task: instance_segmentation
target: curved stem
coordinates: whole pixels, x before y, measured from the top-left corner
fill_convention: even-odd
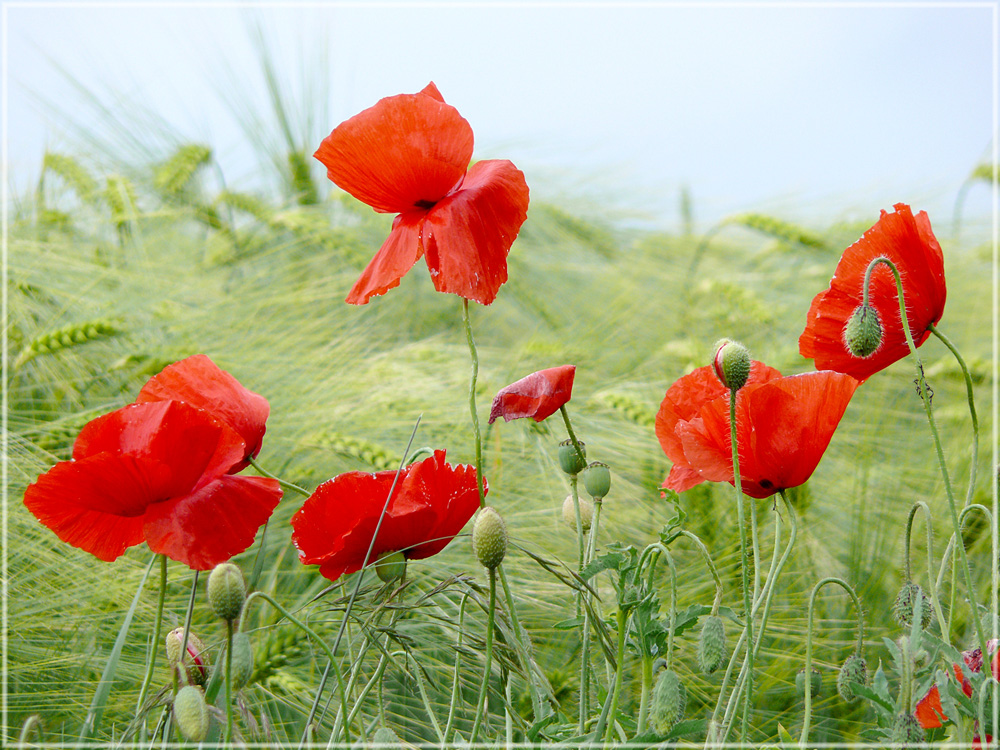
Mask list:
[[[161,646],[160,642],[161,628],[167,578],[167,559],[165,555],[159,553],[160,565],[160,576],[156,618],[152,643],[152,652],[145,676],[139,694],[136,711],[137,715],[141,713],[152,678],[158,654]],[[144,718],[143,727],[145,728],[146,723]]]
[[[918,509],[922,509],[924,513],[927,542],[927,564],[929,593],[932,606],[944,639],[949,640],[947,626],[938,596],[933,574],[933,553],[932,516],[928,505],[922,501],[918,501],[912,506],[907,520],[904,546],[904,572],[907,582],[911,582],[910,549],[911,527]]]
[[[178,687],[179,672],[183,672],[185,676],[185,683],[187,677],[186,668],[184,663],[187,653],[187,646],[197,589],[199,574],[199,570],[194,570],[188,606],[186,613],[184,628],[182,636],[181,646],[179,651],[180,659],[178,667],[174,672],[174,694]]]
[[[484,675],[477,700],[475,721],[470,737],[470,745],[476,746],[483,717],[492,662],[493,640],[493,634],[495,622],[496,588],[496,568],[489,568],[490,593],[485,657]]]
[[[476,404],[476,390],[479,368],[478,354],[472,331],[469,309],[469,300],[463,298],[463,320],[472,362],[469,396],[469,404],[474,431],[475,442],[476,470],[477,484],[481,507],[485,506],[485,493],[483,484],[482,461],[482,447],[480,426]]]
[[[560,409],[569,438],[571,441],[577,452],[581,462],[586,466],[586,458],[580,443],[577,438],[571,424],[565,404],[563,404]]]
[[[275,475],[267,471],[260,466],[253,457],[249,457],[248,461],[258,473],[265,477],[272,479],[278,482],[280,487],[296,492],[301,495],[308,498],[311,493],[299,486],[281,479]]]
[[[441,744],[445,744],[445,736],[442,731],[427,694],[423,679],[420,673],[420,666],[413,654],[406,650],[400,650],[392,653],[392,655],[403,654],[413,662],[414,669],[413,673],[428,717]]]
[[[718,616],[724,591],[720,576],[707,548],[697,535],[687,530],[681,529],[679,534],[692,540],[701,553],[710,571],[716,586],[716,592],[711,612],[712,616]]]

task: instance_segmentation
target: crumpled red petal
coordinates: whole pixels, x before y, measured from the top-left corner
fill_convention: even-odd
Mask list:
[[[249,465],[247,457],[256,457],[260,452],[269,414],[269,404],[266,398],[247,389],[231,374],[221,369],[206,355],[199,354],[171,364],[147,382],[138,395],[135,403],[176,400],[208,412],[237,432],[246,443],[245,454],[231,470],[234,474]]]
[[[399,285],[401,279],[421,256],[423,252],[420,242],[420,233],[426,214],[423,210],[401,214],[394,219],[392,231],[378,252],[370,262],[347,296],[346,301],[351,304],[366,304],[372,296],[380,295]]]
[[[914,714],[921,725],[924,729],[931,729],[943,726],[943,721],[947,721],[948,717],[944,714],[940,696],[940,692],[937,685],[933,685],[928,692],[915,706]]]
[[[870,358],[856,358],[847,350],[843,340],[844,328],[856,308],[862,304],[864,273],[870,262],[881,255],[890,259],[899,270],[903,286],[909,325],[916,345],[920,346],[929,335],[928,326],[939,322],[943,314],[946,296],[942,250],[933,233],[926,213],[920,212],[914,216],[906,204],[896,204],[894,214],[882,211],[879,221],[842,254],[829,289],[815,296],[808,313],[806,327],[799,340],[800,352],[804,357],[813,358],[817,369],[843,372],[862,381],[910,353],[901,322],[894,276],[886,266],[879,266],[873,271],[869,302],[878,312],[883,331],[882,345]]]
[[[476,163],[469,171],[460,189],[450,194],[429,210],[423,226],[421,240],[426,259],[436,291],[452,293],[488,306],[495,299],[500,287],[507,279],[506,257],[527,215],[529,191],[522,172],[507,160],[488,160]]]
[[[488,423],[492,423],[500,416],[507,422],[518,418],[531,417],[537,422],[543,421],[570,400],[575,374],[575,365],[566,365],[535,372],[501,389],[494,398]]]
[[[331,181],[378,212],[401,213],[429,206],[442,199],[462,178],[471,160],[474,140],[471,127],[455,108],[446,104],[433,83],[419,93],[387,97],[341,124],[323,141],[314,156],[326,166]]]

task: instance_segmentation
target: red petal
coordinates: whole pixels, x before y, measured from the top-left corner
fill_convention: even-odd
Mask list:
[[[132,404],[91,421],[81,431],[74,445],[73,456],[78,460],[104,452],[154,458],[170,467],[171,473],[168,485],[159,488],[162,498],[188,493],[199,483],[204,483],[230,470],[245,454],[245,444],[239,435],[207,412],[179,401],[160,401],[143,404]]]
[[[493,423],[501,415],[507,422],[517,418],[530,417],[539,423],[551,415],[570,400],[575,373],[575,365],[567,365],[535,372],[501,389],[493,400],[489,423]]]
[[[927,215],[922,211],[914,217],[906,204],[896,204],[894,213],[882,212],[880,220],[843,254],[829,288],[815,297],[808,313],[806,327],[799,339],[801,356],[815,359],[816,369],[843,372],[862,381],[910,353],[902,327],[894,275],[882,264],[871,273],[870,303],[878,311],[883,330],[883,343],[871,357],[863,359],[852,356],[843,343],[843,331],[852,313],[862,303],[864,274],[870,262],[878,256],[887,257],[897,266],[902,280],[909,324],[916,345],[920,346],[928,336],[927,327],[940,321],[946,298],[942,251],[933,234]]]
[[[372,296],[380,295],[399,285],[401,279],[410,269],[423,253],[420,243],[420,234],[423,221],[426,215],[426,211],[413,211],[398,215],[394,220],[392,231],[378,252],[370,262],[347,296],[346,301],[351,304],[366,304]]]
[[[109,562],[115,560],[128,548],[144,541],[143,516],[148,505],[158,499],[157,487],[168,483],[170,471],[165,465],[149,459],[103,453],[77,461],[60,462],[27,488],[24,495],[25,506],[63,541]]]
[[[928,692],[916,705],[914,713],[921,726],[926,729],[931,729],[943,726],[943,722],[949,718],[943,713],[943,709],[940,698],[940,693],[938,688],[935,684]]]
[[[436,512],[436,522],[425,538],[426,542],[409,548],[405,555],[412,559],[423,559],[434,555],[443,550],[460,531],[480,507],[475,468],[468,465],[450,465],[444,462],[445,451],[436,451],[434,456],[417,464],[407,478],[405,491],[411,495],[425,498],[428,503],[432,504]],[[488,494],[489,489],[484,478],[484,494]]]
[[[314,156],[327,167],[329,179],[379,213],[401,213],[434,204],[454,188],[465,173],[473,153],[473,132],[467,121],[452,106],[445,104],[435,86],[431,84],[420,93],[388,97],[341,124],[323,141]]]
[[[183,563],[196,570],[208,570],[245,550],[253,543],[257,530],[270,516],[283,494],[276,480],[260,477],[243,477],[224,475],[189,494],[151,505],[145,515],[144,532],[151,550]]]
[[[232,375],[222,370],[206,355],[195,355],[168,366],[144,386],[136,399],[136,403],[172,400],[184,402],[196,408],[205,410],[229,426],[241,436],[246,444],[245,457],[256,457],[260,451],[269,413],[268,399],[247,389]],[[243,461],[232,469],[233,473],[246,467],[249,462]]]
[[[435,288],[439,291],[451,293],[488,305],[494,300],[500,287],[507,279],[506,257],[527,215],[529,193],[523,173],[507,160],[479,161],[471,168],[460,189],[446,197],[429,210],[422,232],[422,244]]]

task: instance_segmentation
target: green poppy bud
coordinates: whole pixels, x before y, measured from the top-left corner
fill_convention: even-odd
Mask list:
[[[479,509],[474,522],[472,536],[473,550],[477,558],[484,567],[491,570],[495,569],[501,563],[505,556],[508,544],[508,534],[505,523],[499,513],[491,505]]]
[[[854,356],[862,359],[870,357],[878,350],[882,341],[882,328],[877,311],[873,307],[862,305],[855,309],[844,329],[843,336],[845,346]]]
[[[254,668],[253,652],[249,637],[245,632],[238,632],[233,634],[231,673],[233,690],[240,690],[248,684],[253,674]]]
[[[246,595],[246,587],[241,570],[234,563],[228,562],[216,566],[212,571],[208,580],[208,597],[210,605],[217,616],[228,621],[234,621],[239,617]]]
[[[847,658],[839,671],[837,681],[837,692],[845,702],[854,702],[859,696],[853,691],[853,684],[867,685],[867,664],[865,658],[855,654]]]
[[[666,735],[674,725],[683,719],[686,707],[687,696],[686,691],[677,674],[673,670],[665,669],[659,675],[652,693],[650,708],[650,721],[653,729],[660,735]]]
[[[710,674],[725,665],[727,655],[725,631],[723,620],[717,616],[709,616],[704,619],[699,637],[697,656],[699,666],[704,673]]]
[[[585,487],[588,493],[595,499],[602,499],[607,496],[611,485],[611,476],[609,467],[607,464],[599,462],[591,462],[582,473]]]
[[[209,727],[210,715],[203,693],[200,687],[189,685],[179,689],[174,699],[173,706],[174,721],[184,738],[191,742],[201,742],[206,739]]]
[[[923,745],[926,739],[926,734],[918,719],[911,713],[898,713],[894,720],[891,733],[891,741],[895,749],[911,748]]]
[[[580,448],[579,452],[571,440],[567,439],[559,444],[559,449],[558,454],[560,465],[563,471],[570,475],[576,475],[586,467],[586,448],[584,442],[578,442]]]
[[[893,605],[893,615],[899,624],[906,628],[911,628],[913,621],[913,616],[917,601],[921,601],[921,628],[926,629],[930,623],[932,615],[931,604],[930,600],[919,585],[910,581],[903,585]]]
[[[811,697],[815,698],[819,696],[822,688],[822,680],[821,673],[813,667],[810,682],[810,687]],[[805,677],[805,669],[800,669],[795,678],[796,691],[800,697],[804,697],[806,688]]]
[[[716,352],[712,363],[715,373],[724,386],[731,391],[737,391],[745,385],[750,374],[751,362],[749,351],[741,344],[727,339],[723,339],[716,343]]]
[[[195,685],[205,685],[207,678],[207,654],[204,643],[194,633],[189,633],[187,641],[187,657],[184,661],[187,677],[187,683]],[[167,634],[165,643],[168,662],[172,668],[179,667],[184,628],[176,628]]]
[[[403,553],[398,551],[389,551],[381,554],[377,559],[375,563],[375,570],[380,580],[387,583],[403,578],[406,572],[407,560]]]
[[[594,512],[594,504],[592,500],[581,495],[578,500],[582,530],[586,533],[591,528]],[[568,495],[564,501],[562,508],[562,513],[564,521],[571,529],[576,530],[576,509],[572,495]]]

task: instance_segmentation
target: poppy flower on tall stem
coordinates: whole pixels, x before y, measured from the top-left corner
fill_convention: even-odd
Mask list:
[[[492,423],[501,416],[508,422],[514,419],[529,417],[539,423],[556,412],[570,400],[576,369],[574,365],[566,365],[535,372],[501,389],[494,398],[488,423]]]
[[[525,219],[530,195],[523,174],[508,160],[483,160],[470,167],[473,149],[473,132],[468,122],[446,102],[432,82],[419,93],[387,97],[336,127],[313,155],[327,167],[329,180],[380,213],[397,213],[391,233],[348,294],[347,303],[362,304],[394,287],[421,256],[425,257],[435,289],[489,305],[507,278],[506,256]]]
[[[743,493],[756,498],[766,498],[778,491],[804,484],[815,470],[859,383],[848,375],[826,371],[784,377],[775,369],[753,360],[746,384],[737,392],[736,411],[738,453]],[[721,383],[712,365],[697,369],[676,381],[667,391],[656,417],[655,429],[662,448],[674,464],[662,487],[681,492],[705,481],[728,482],[735,485],[731,445],[728,389]]]
[[[895,204],[893,213],[882,211],[879,221],[843,253],[828,289],[815,297],[808,312],[806,327],[799,340],[801,356],[814,359],[817,369],[842,372],[862,381],[908,355],[910,351],[902,324],[895,276],[887,266],[880,264],[872,270],[869,287],[868,304],[875,312],[881,328],[880,342],[870,356],[858,357],[850,352],[845,342],[845,332],[853,314],[862,307],[866,272],[873,259],[884,258],[892,262],[901,278],[909,327],[915,345],[919,347],[930,334],[929,327],[938,323],[943,315],[946,293],[942,250],[934,235],[925,211],[913,215],[908,205]]]
[[[107,561],[113,561],[128,548],[146,541],[151,550],[199,570],[207,570],[248,548],[282,496],[278,482],[268,478],[235,476],[228,473],[246,454],[246,444],[234,430],[207,412],[176,400],[133,404],[93,420],[84,427],[74,444],[73,460],[58,463],[25,490],[24,503],[33,514],[64,541]]]
[[[424,559],[442,551],[480,507],[475,469],[466,465],[450,465],[445,462],[446,451],[436,451],[433,456],[403,469],[389,502],[368,562],[373,564],[383,553],[400,552],[408,559]],[[396,475],[395,470],[376,473],[348,472],[321,484],[292,518],[293,538],[303,564],[320,564],[320,574],[332,581],[362,568]]]

